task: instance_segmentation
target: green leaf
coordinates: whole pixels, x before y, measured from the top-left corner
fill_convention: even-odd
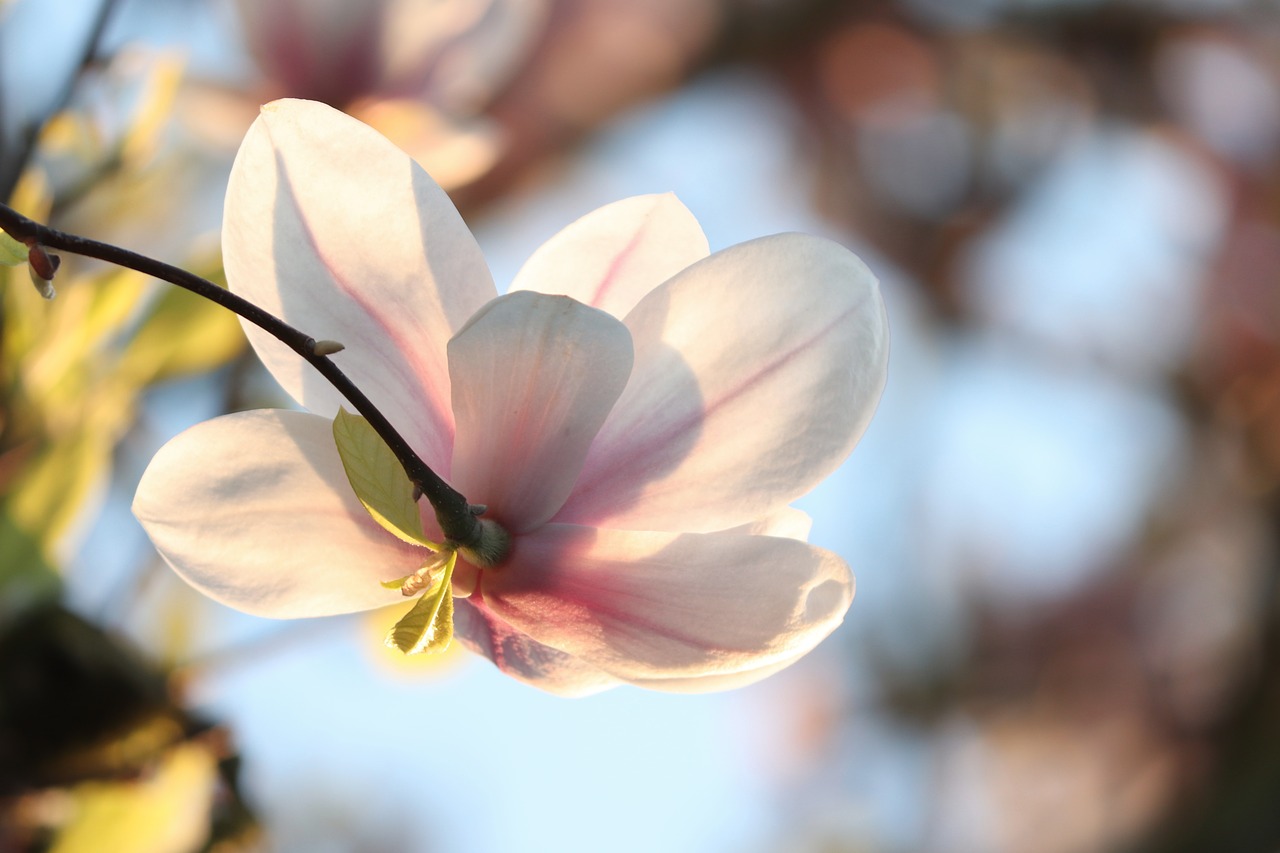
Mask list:
[[[93,423],[86,423],[83,429],[65,435],[43,447],[8,485],[11,490],[3,505],[14,524],[34,537],[46,554],[54,554],[62,537],[84,521],[87,513],[94,510],[94,500],[109,474],[111,462],[112,439],[101,434]]]
[[[366,419],[340,409],[333,426],[335,442],[349,481],[358,498],[370,514],[382,527],[406,542],[439,550],[442,546],[427,539],[423,531],[418,506],[413,494],[414,488],[396,457]]]
[[[146,851],[150,853],[179,849],[203,849],[199,844],[208,834],[214,808],[214,794],[217,788],[219,758],[212,746],[199,740],[181,742],[164,752],[140,778],[123,781],[91,780],[68,787],[68,818],[58,829],[48,853],[92,853],[103,850]]]
[[[231,312],[188,291],[172,288],[162,293],[152,304],[149,312],[123,354],[121,369],[141,383],[206,371],[227,362],[244,348],[245,338],[236,316]]]
[[[453,602],[451,577],[456,564],[456,553],[450,553],[442,578],[425,593],[408,613],[395,624],[385,638],[385,644],[406,654],[435,653],[447,650],[453,635]]]
[[[16,240],[4,231],[0,231],[0,265],[15,266],[27,263],[28,259],[28,247],[20,241]]]
[[[16,522],[5,508],[0,507],[0,556],[0,625],[5,624],[18,613],[42,603],[49,603],[57,599],[60,589],[58,574],[46,555],[44,548],[39,540]]]

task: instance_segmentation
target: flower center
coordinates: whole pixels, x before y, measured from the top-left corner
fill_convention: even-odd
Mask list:
[[[512,547],[512,538],[502,526],[492,519],[482,518],[478,520],[478,531],[472,541],[458,546],[458,550],[470,563],[479,568],[488,568],[498,566],[509,554]]]
[[[400,580],[400,590],[405,597],[410,597],[424,590],[431,588],[440,578],[452,553],[450,550],[443,550],[433,554],[418,570]]]

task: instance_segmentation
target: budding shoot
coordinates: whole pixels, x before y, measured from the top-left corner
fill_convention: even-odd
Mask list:
[[[42,246],[32,245],[28,252],[28,262],[31,279],[37,290],[44,299],[52,299],[56,294],[52,281],[61,261],[59,256],[48,253]]]

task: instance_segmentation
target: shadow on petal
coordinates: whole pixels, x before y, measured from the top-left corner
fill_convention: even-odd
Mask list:
[[[377,246],[368,246],[358,253],[369,255],[365,277],[352,281],[351,271],[329,257],[336,252],[351,253],[351,247],[326,246],[310,231],[293,186],[293,179],[282,156],[277,154],[279,182],[273,227],[275,235],[275,277],[278,282],[298,277],[300,273],[313,276],[317,285],[309,290],[297,288],[280,288],[282,318],[290,321],[308,317],[307,334],[341,341],[347,350],[335,360],[435,470],[447,472],[448,449],[453,433],[441,434],[453,419],[433,393],[416,393],[410,406],[403,399],[406,390],[423,388],[425,379],[409,360],[422,343],[407,339],[386,320],[398,308],[393,304],[381,304],[376,281],[388,273],[378,268]],[[338,396],[324,378],[305,364],[306,405],[321,415],[333,416],[332,403],[317,409],[312,399],[329,400]],[[369,239],[361,231],[368,231],[367,223],[352,222],[350,244]],[[298,270],[301,257],[315,258],[314,270]],[[309,325],[318,314],[324,318],[324,328]],[[434,435],[423,435],[426,425],[437,425]],[[361,312],[363,323],[357,324],[351,312]],[[298,252],[298,246],[308,246],[310,251]],[[370,339],[373,332],[382,340]],[[373,329],[361,328],[372,323]]]
[[[637,364],[646,363],[647,369],[633,371],[622,397],[637,398],[652,403],[637,411],[612,413],[589,451],[587,461],[568,502],[552,521],[590,525],[596,520],[592,505],[605,501],[611,514],[618,514],[647,497],[649,483],[659,481],[678,469],[698,442],[706,415],[704,396],[697,376],[680,351],[653,337],[648,340],[635,340]],[[665,315],[669,309],[669,291],[655,291],[646,298],[650,312]],[[661,453],[651,452],[660,444]]]
[[[489,608],[497,619],[540,643],[569,654],[620,679],[638,683],[725,676],[761,670],[795,660],[813,648],[841,623],[853,597],[854,581],[847,565],[837,554],[792,539],[731,533],[673,533],[615,530],[551,524],[517,540],[509,562],[484,572],[469,602]],[[763,672],[724,683],[746,683],[768,673]]]
[[[489,659],[504,674],[552,693],[568,697],[586,696],[617,686],[623,682],[568,654],[539,643],[509,626],[483,606],[464,599],[455,599],[455,637],[474,652]]]

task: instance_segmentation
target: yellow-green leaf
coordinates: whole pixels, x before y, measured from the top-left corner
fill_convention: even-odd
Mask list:
[[[5,508],[0,507],[0,556],[0,625],[21,611],[38,604],[55,601],[60,591],[60,583],[55,570],[48,560],[46,550],[38,539],[15,522]]]
[[[184,290],[172,287],[159,296],[128,346],[123,356],[121,369],[142,383],[210,370],[230,360],[244,348],[245,337],[233,312]]]
[[[50,853],[89,853],[106,850],[127,850],[136,853],[165,853],[169,851],[202,849],[208,835],[216,788],[218,759],[209,746],[198,742],[180,743],[167,751],[151,771],[137,779],[86,782],[69,789],[69,820],[59,831],[50,848]]]
[[[451,577],[456,564],[456,553],[449,553],[442,578],[426,592],[406,615],[390,630],[385,639],[386,645],[408,654],[441,652],[448,648],[453,635],[453,602]]]
[[[11,490],[5,501],[5,508],[13,523],[37,540],[47,555],[55,554],[61,537],[83,520],[86,512],[92,511],[110,470],[112,439],[100,434],[92,424],[86,424],[83,430],[69,434],[40,449],[9,486]]]
[[[333,426],[335,442],[350,484],[359,499],[373,518],[385,529],[404,541],[438,550],[442,547],[425,538],[417,502],[414,498],[414,488],[396,457],[365,418],[340,409]]]
[[[0,265],[13,266],[26,263],[28,259],[28,249],[26,245],[16,240],[4,231],[0,231]]]
[[[126,168],[142,170],[153,160],[156,151],[165,139],[164,132],[171,129],[174,104],[183,79],[185,62],[178,53],[162,53],[152,57],[144,72],[138,76],[140,90],[135,101],[137,109],[127,130],[120,141],[120,157]]]

